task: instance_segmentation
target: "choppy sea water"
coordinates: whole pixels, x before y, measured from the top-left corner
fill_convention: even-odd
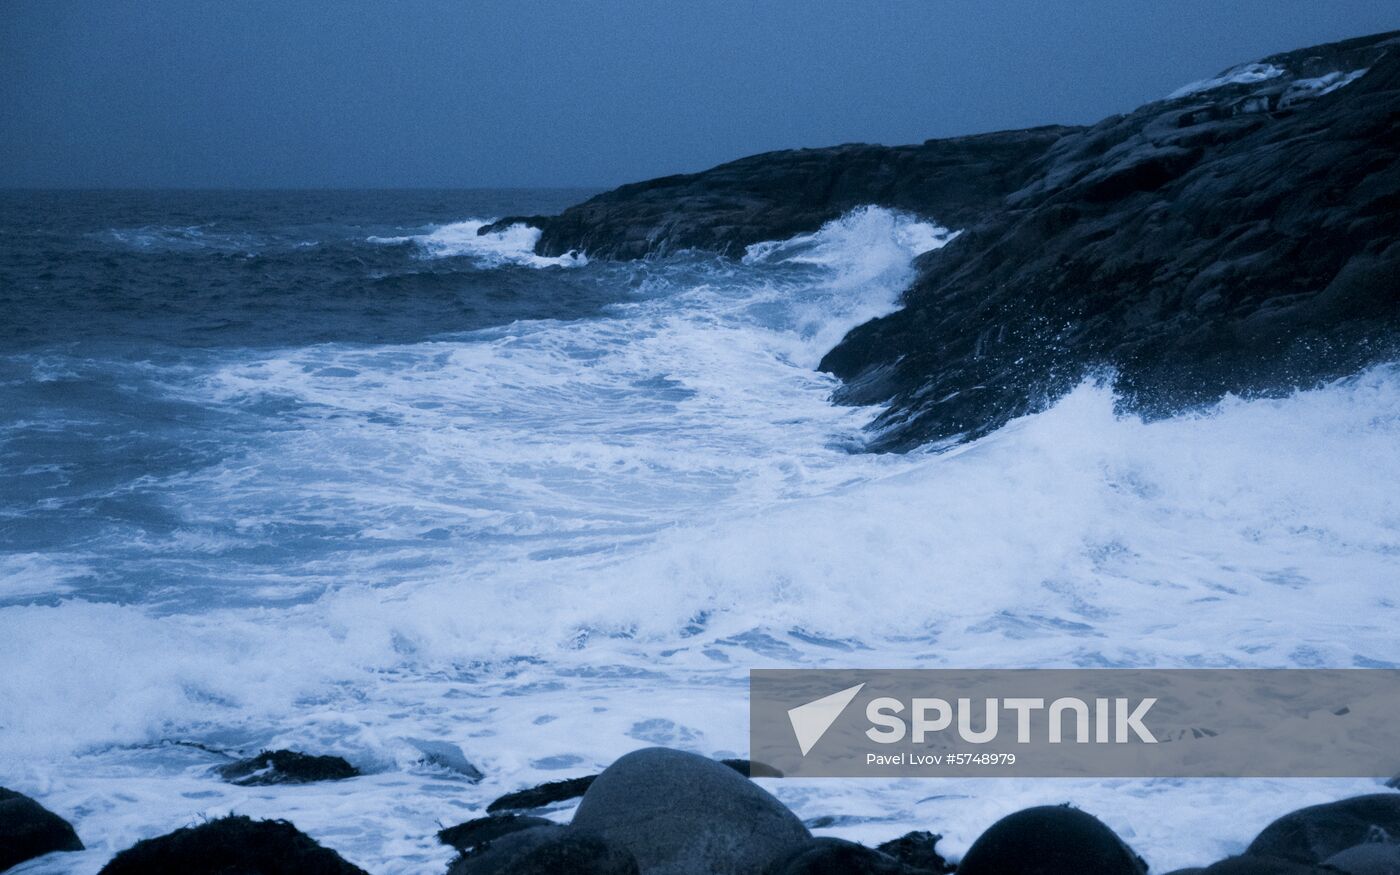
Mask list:
[[[373,873],[440,871],[450,856],[432,836],[516,787],[596,771],[630,748],[662,743],[716,756],[745,754],[747,669],[768,667],[1399,666],[1400,369],[1387,365],[1283,400],[1237,400],[1151,423],[1116,413],[1112,386],[1090,377],[1066,399],[972,444],[899,456],[860,454],[861,430],[877,411],[829,404],[834,382],[812,368],[850,327],[896,307],[916,254],[944,244],[955,232],[876,208],[857,211],[814,234],[754,246],[743,260],[696,254],[625,264],[534,257],[529,228],[478,237],[485,219],[561,209],[582,192],[0,194],[0,764],[0,780],[72,818],[90,851],[46,860],[26,871],[89,873],[130,842],[229,811],[287,819]],[[871,841],[931,828],[958,852],[996,818],[1024,805],[1071,800],[1106,820],[1160,871],[1234,852],[1276,814],[1376,786],[1364,781],[1009,780],[764,781],[820,832]],[[343,783],[273,788],[232,787],[208,775],[219,754],[282,747],[344,755],[369,775]],[[454,742],[488,775],[480,786],[420,761],[411,738]]]

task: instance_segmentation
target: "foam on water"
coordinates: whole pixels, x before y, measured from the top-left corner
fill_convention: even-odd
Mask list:
[[[916,254],[951,240],[949,231],[883,210],[861,210],[810,235],[752,247],[743,263],[694,258],[603,274],[633,290],[630,298],[594,320],[529,322],[407,345],[299,347],[219,359],[201,374],[166,377],[165,390],[264,423],[233,455],[162,483],[190,538],[206,538],[211,569],[304,530],[341,545],[270,581],[263,604],[199,608],[67,600],[0,608],[0,665],[0,740],[0,782],[29,788],[75,819],[90,851],[51,865],[88,873],[131,841],[225,811],[287,818],[362,866],[383,873],[439,870],[450,856],[431,839],[436,827],[475,816],[494,796],[526,784],[594,771],[631,748],[666,743],[718,756],[745,752],[747,669],[784,666],[1400,666],[1394,582],[1400,567],[1400,369],[1389,366],[1279,400],[1228,400],[1210,409],[1150,423],[1115,413],[1112,387],[1090,379],[1051,408],[949,452],[880,457],[847,452],[875,411],[829,405],[832,380],[809,369],[839,333],[896,305]],[[1209,861],[1238,848],[1273,815],[1374,786],[1362,781],[959,781],[769,782],[804,818],[834,817],[828,832],[872,841],[931,827],[959,851],[996,818],[1023,805],[1070,800],[1106,819],[1159,869]],[[165,738],[242,751],[273,745],[344,754],[371,775],[342,784],[289,788],[233,788],[207,776],[218,755],[161,742]],[[409,738],[456,742],[488,776],[479,787],[420,763]],[[18,558],[14,567],[38,586],[69,587],[60,558]],[[306,593],[316,596],[279,604],[282,589]]]
[[[441,225],[423,234],[392,237],[373,236],[367,239],[372,243],[389,244],[412,243],[428,258],[468,257],[484,267],[493,267],[505,264],[514,264],[532,267],[575,267],[587,264],[587,259],[583,254],[572,252],[556,257],[536,256],[534,248],[541,234],[540,229],[521,223],[513,224],[503,229],[480,235],[479,230],[492,221],[475,219]]]

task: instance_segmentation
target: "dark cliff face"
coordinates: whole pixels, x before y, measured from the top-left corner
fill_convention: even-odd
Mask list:
[[[1048,127],[932,141],[919,145],[891,147],[862,144],[764,153],[732,162],[701,173],[672,176],[623,186],[570,208],[558,216],[522,219],[544,229],[536,251],[551,256],[579,249],[596,258],[631,259],[689,248],[739,255],[750,244],[814,230],[856,207],[875,204],[937,217],[941,223],[955,228],[974,221],[1028,181],[1031,164],[1071,128]],[[509,218],[485,228],[483,232],[521,219]]]
[[[904,449],[931,440],[980,435],[1019,415],[1041,408],[1097,367],[1112,368],[1125,406],[1151,415],[1216,400],[1226,393],[1273,393],[1352,373],[1366,364],[1395,355],[1400,307],[1400,35],[1389,35],[1277,56],[1260,63],[1283,73],[1161,101],[1062,138],[1040,161],[1031,181],[946,248],[926,257],[903,310],[855,329],[821,363],[847,382],[838,397],[854,403],[891,403],[876,425],[875,448]],[[1328,93],[1321,93],[1363,68],[1367,72]]]
[[[597,257],[631,258],[689,246],[736,253],[749,243],[808,231],[856,206],[870,203],[911,211],[966,233],[923,259],[902,310],[854,329],[821,363],[845,381],[838,400],[890,405],[874,425],[873,449],[907,449],[929,441],[977,436],[1047,404],[1095,369],[1113,369],[1124,405],[1152,415],[1239,393],[1277,392],[1343,375],[1397,354],[1400,310],[1400,32],[1286,53],[1226,71],[1217,80],[1087,128],[1046,128],[937,141],[906,147],[850,146],[759,155],[700,173],[625,186],[543,220],[542,255],[582,249]]]

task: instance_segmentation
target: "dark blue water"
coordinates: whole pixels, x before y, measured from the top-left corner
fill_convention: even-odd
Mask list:
[[[400,343],[530,319],[574,319],[596,312],[619,293],[594,274],[482,261],[472,255],[429,257],[412,241],[382,243],[382,239],[419,235],[469,216],[552,213],[588,195],[575,189],[501,191],[189,192],[0,192],[0,466],[0,554],[42,557],[20,567],[37,578],[22,590],[43,590],[49,574],[95,598],[147,601],[190,589],[211,576],[205,564],[171,560],[168,551],[151,551],[151,541],[175,537],[189,522],[158,485],[179,472],[206,469],[244,453],[246,440],[270,430],[297,428],[298,401],[267,399],[235,409],[171,389],[185,378],[261,349],[340,344],[367,346]],[[279,535],[227,550],[220,577],[226,585],[257,576],[260,569],[295,568],[340,539],[335,526],[288,523]]]

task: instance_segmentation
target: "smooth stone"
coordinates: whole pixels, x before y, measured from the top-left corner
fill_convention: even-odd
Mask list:
[[[1378,828],[1393,836],[1400,836],[1400,794],[1382,792],[1303,808],[1282,816],[1265,827],[1246,849],[1245,855],[1274,857],[1306,864],[1317,864],[1348,848],[1364,843],[1371,837],[1373,828]]]
[[[1370,842],[1346,849],[1326,859],[1322,865],[1348,875],[1400,875],[1400,845],[1392,842]]]
[[[1092,872],[1098,875],[1144,875],[1147,866],[1114,832],[1092,815],[1066,805],[1035,807],[1016,812],[997,821],[977,839],[957,867],[958,875],[1081,875]]]
[[[702,756],[666,748],[648,748],[627,754],[598,776],[583,798],[572,823],[629,849],[646,875],[758,875],[811,838],[797,817],[766,791],[731,768]]]
[[[0,873],[25,861],[54,852],[82,851],[84,847],[73,828],[68,822],[26,795],[0,787]]]

